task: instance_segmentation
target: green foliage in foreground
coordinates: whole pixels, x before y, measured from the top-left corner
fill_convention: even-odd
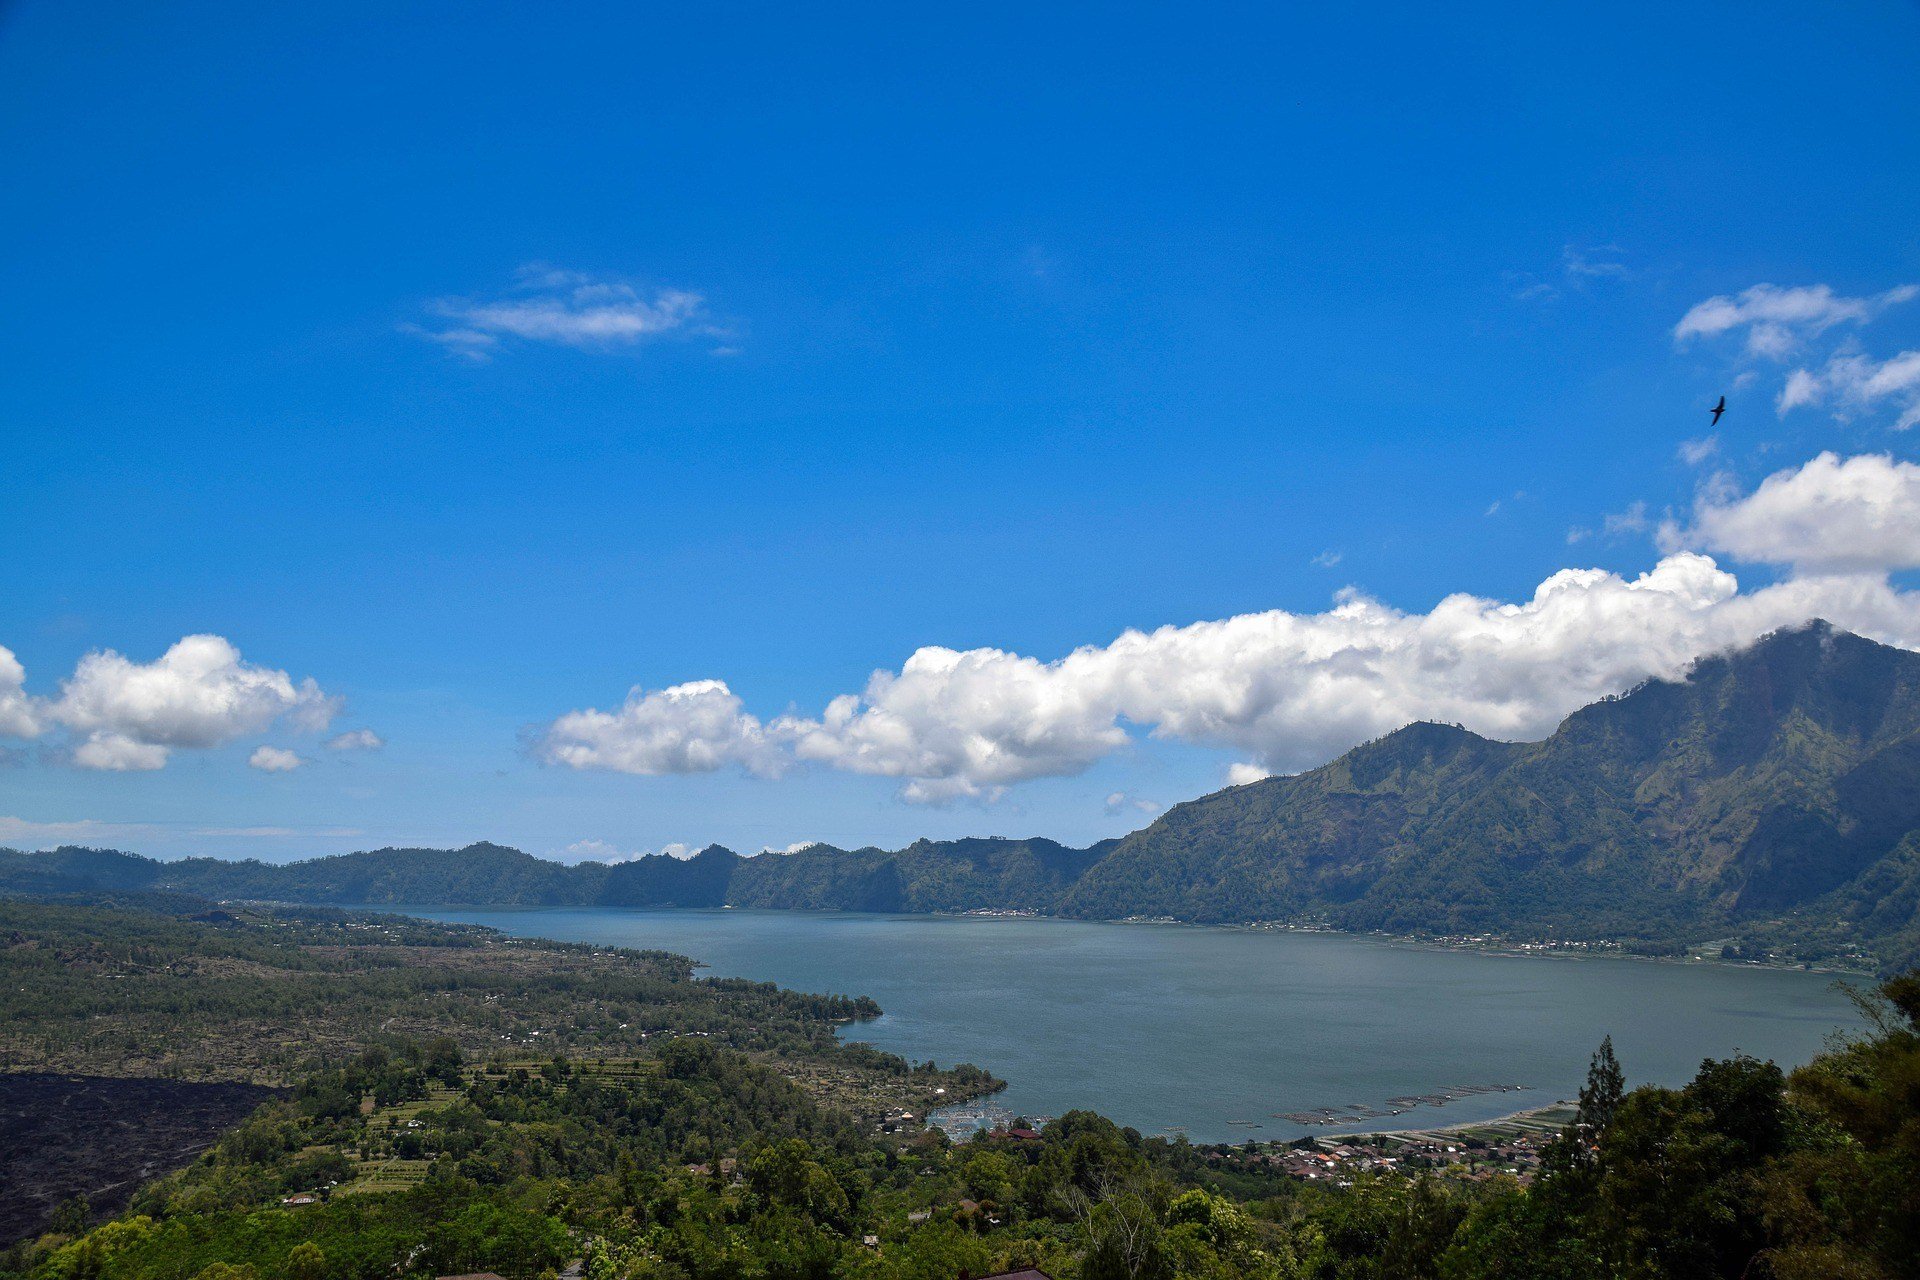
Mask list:
[[[1142,1137],[1087,1112],[1066,1114],[1034,1141],[982,1139],[953,1147],[934,1134],[877,1138],[765,1067],[712,1043],[676,1042],[633,1070],[616,1072],[588,1061],[474,1065],[447,1042],[370,1051],[264,1108],[194,1166],[143,1191],[129,1215],[74,1238],[57,1234],[11,1251],[0,1273],[38,1280],[364,1280],[489,1270],[533,1280],[580,1256],[591,1280],[883,1277],[941,1280],[1024,1264],[1077,1280],[1586,1280],[1590,1279],[1902,1280],[1920,1275],[1920,975],[1891,980],[1869,1004],[1877,1029],[1785,1077],[1774,1065],[1745,1058],[1707,1062],[1687,1087],[1625,1089],[1608,1045],[1596,1057],[1576,1122],[1555,1142],[1533,1187],[1380,1176],[1344,1188],[1210,1172],[1202,1150]],[[426,1172],[409,1190],[356,1190],[353,1171],[392,1153],[419,1157]],[[377,1105],[438,1098],[413,1112],[418,1127],[382,1123]],[[315,1190],[321,1203],[287,1208],[282,1198]]]

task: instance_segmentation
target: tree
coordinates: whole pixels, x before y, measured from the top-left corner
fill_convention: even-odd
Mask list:
[[[55,1233],[73,1236],[85,1234],[91,1213],[90,1205],[85,1195],[77,1195],[58,1205],[51,1216],[48,1229]]]
[[[1580,1092],[1578,1122],[1587,1126],[1596,1139],[1611,1123],[1624,1097],[1624,1075],[1608,1035],[1591,1059],[1587,1080]]]
[[[288,1255],[286,1269],[289,1280],[323,1280],[327,1269],[327,1259],[323,1250],[313,1242],[307,1241],[295,1246]]]

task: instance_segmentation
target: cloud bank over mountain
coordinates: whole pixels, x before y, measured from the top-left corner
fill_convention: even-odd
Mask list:
[[[1250,760],[1239,772],[1300,770],[1412,720],[1454,721],[1491,737],[1542,738],[1571,710],[1654,677],[1677,677],[1696,659],[1818,617],[1886,643],[1920,648],[1920,596],[1894,585],[1890,573],[1920,564],[1920,468],[1874,454],[1843,460],[1829,453],[1768,478],[1749,495],[1711,486],[1685,527],[1671,521],[1660,531],[1666,555],[1637,578],[1579,567],[1554,573],[1520,603],[1451,594],[1425,613],[1406,613],[1349,588],[1322,614],[1275,610],[1121,635],[1050,661],[997,649],[920,648],[894,670],[875,671],[862,690],[833,698],[820,714],[758,718],[719,680],[631,693],[618,712],[576,711],[557,718],[538,737],[538,754],[550,763],[644,774],[708,771],[733,765],[766,776],[797,762],[900,780],[902,798],[919,803],[994,797],[1021,781],[1077,774],[1133,742],[1135,733],[1233,751]],[[1747,590],[1707,552],[1788,570],[1782,579]]]

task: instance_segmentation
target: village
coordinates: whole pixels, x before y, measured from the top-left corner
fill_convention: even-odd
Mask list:
[[[1290,1143],[1266,1142],[1210,1146],[1203,1149],[1208,1164],[1227,1170],[1276,1170],[1301,1179],[1345,1186],[1364,1174],[1429,1173],[1450,1179],[1482,1182],[1505,1176],[1529,1184],[1538,1171],[1542,1153],[1574,1115],[1573,1105],[1564,1102],[1495,1120],[1445,1129],[1306,1137]]]

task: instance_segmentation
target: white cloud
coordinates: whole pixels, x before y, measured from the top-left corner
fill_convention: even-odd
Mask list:
[[[1321,552],[1312,558],[1312,563],[1316,566],[1324,568],[1333,568],[1340,564],[1343,559],[1343,553],[1330,549]]]
[[[1689,466],[1697,466],[1714,456],[1718,451],[1720,442],[1717,434],[1698,439],[1684,440],[1677,449],[1677,456]]]
[[[1425,614],[1407,614],[1351,592],[1326,614],[1263,613],[1121,636],[1050,662],[995,650],[921,649],[897,672],[877,672],[862,695],[837,698],[818,721],[783,720],[799,757],[850,771],[904,779],[904,798],[924,802],[985,794],[1028,779],[1077,773],[1130,741],[1123,722],[1144,726],[1152,735],[1241,751],[1268,769],[1302,769],[1414,719],[1446,720],[1504,739],[1544,736],[1568,711],[1652,676],[1677,676],[1694,657],[1817,615],[1892,642],[1920,642],[1920,605],[1881,578],[1783,584],[1742,595],[1734,578],[1705,557],[1681,552],[1635,580],[1598,570],[1566,570],[1552,576],[1524,603],[1510,604],[1456,594]]]
[[[359,728],[343,732],[327,740],[324,744],[328,749],[338,751],[377,750],[384,747],[385,741],[371,729]]]
[[[625,851],[608,841],[590,838],[576,841],[553,854],[558,860],[572,864],[594,862],[612,865],[632,861],[643,857],[663,855],[679,859],[690,858],[696,851],[690,845],[680,842],[671,842],[656,850]]]
[[[1235,762],[1229,766],[1227,773],[1228,785],[1237,787],[1260,781],[1272,775],[1270,771],[1261,765],[1247,762]]]
[[[677,333],[713,336],[722,332],[705,319],[703,297],[685,290],[661,289],[647,295],[624,282],[536,266],[522,269],[517,287],[504,297],[492,299],[443,299],[433,305],[433,311],[448,323],[437,329],[411,327],[414,331],[471,359],[484,360],[507,338],[593,350],[627,346]]]
[[[1920,567],[1920,465],[1897,461],[1886,455],[1862,455],[1843,459],[1826,451],[1799,468],[1780,471],[1766,478],[1751,495],[1739,496],[1716,486],[1696,503],[1692,529],[1666,531],[1666,544],[1699,546],[1752,562],[1793,565],[1801,575],[1878,573]]]
[[[1123,792],[1115,791],[1106,796],[1104,806],[1107,814],[1117,814],[1127,810],[1133,810],[1145,814],[1151,814],[1159,812],[1162,806],[1156,802],[1142,798],[1130,796]]]
[[[1572,245],[1564,246],[1562,254],[1564,275],[1576,286],[1598,279],[1625,279],[1632,273],[1622,260],[1625,252],[1619,246],[1610,244],[1583,248]]]
[[[1604,532],[1611,536],[1648,531],[1651,526],[1648,510],[1648,504],[1644,501],[1635,501],[1623,512],[1606,514],[1603,519]]]
[[[1563,246],[1557,284],[1532,272],[1508,273],[1506,279],[1514,288],[1513,296],[1516,300],[1549,302],[1560,297],[1564,287],[1581,293],[1598,281],[1607,280],[1624,281],[1634,274],[1624,261],[1625,251],[1618,245],[1580,246],[1569,244]]]
[[[1115,712],[1109,691],[1092,682],[1060,678],[1057,665],[989,648],[963,652],[928,646],[912,654],[899,672],[875,671],[862,695],[843,695],[831,701],[820,719],[785,718],[777,725],[800,759],[848,771],[904,779],[903,796],[919,804],[998,795],[1006,785],[1038,777],[1076,774],[1129,741],[1126,732],[1114,722]]]
[[[25,675],[24,668],[10,649],[0,645],[0,736],[30,738],[38,736],[43,727],[35,702],[24,691]]]
[[[311,678],[296,684],[286,672],[250,665],[230,642],[216,635],[185,636],[152,663],[137,663],[111,650],[88,653],[63,685],[61,696],[48,708],[48,717],[87,737],[72,757],[81,767],[114,770],[151,770],[164,766],[170,749],[214,747],[282,721],[298,730],[321,731],[338,709],[339,701],[324,694]]]
[[[265,772],[292,772],[306,762],[293,751],[262,744],[256,748],[249,758],[248,763],[251,768]]]
[[[588,861],[611,864],[629,861],[634,855],[621,850],[611,843],[596,839],[584,839],[575,842],[558,851],[556,855],[561,861],[575,863]]]
[[[1845,297],[1826,285],[1783,287],[1760,283],[1736,295],[1718,295],[1692,306],[1672,331],[1677,344],[1746,330],[1746,354],[1755,357],[1778,360],[1786,358],[1806,339],[1842,323],[1865,324],[1887,308],[1920,296],[1920,287],[1904,285],[1870,297]]]
[[[579,769],[600,769],[643,775],[709,772],[733,765],[764,776],[779,773],[784,762],[765,724],[743,710],[741,701],[724,682],[706,679],[650,692],[636,686],[619,709],[610,713],[592,709],[570,712],[554,720],[535,742],[535,754],[544,761]]]
[[[1820,371],[1797,367],[1790,374],[1775,404],[1781,417],[1796,408],[1828,404],[1843,418],[1878,408],[1884,402],[1898,411],[1894,429],[1902,431],[1920,423],[1920,350],[1912,350],[1880,362],[1856,353],[1835,354]]]
[[[91,845],[109,845],[150,834],[154,828],[149,824],[104,822],[86,819],[60,822],[34,822],[14,816],[0,815],[0,845],[28,846],[42,848],[68,844]]]
[[[1772,480],[1749,500],[1711,488],[1696,510],[1694,537],[1663,528],[1670,554],[1637,578],[1598,569],[1564,569],[1520,602],[1453,594],[1423,613],[1401,611],[1349,589],[1323,613],[1265,612],[1123,635],[1049,661],[998,649],[921,648],[895,670],[876,671],[861,691],[833,698],[816,718],[792,713],[762,723],[717,681],[633,695],[620,713],[577,712],[556,721],[545,742],[548,758],[578,766],[670,773],[738,764],[771,774],[780,755],[845,771],[899,780],[901,797],[919,804],[998,796],[1007,787],[1036,778],[1075,775],[1131,744],[1134,732],[1231,751],[1243,761],[1231,778],[1311,767],[1358,743],[1419,719],[1459,723],[1496,739],[1539,739],[1576,708],[1652,677],[1678,677],[1694,659],[1818,617],[1885,642],[1920,648],[1920,595],[1896,589],[1885,571],[1920,559],[1920,537],[1911,523],[1912,467],[1882,459],[1823,459]],[[1712,546],[1754,561],[1797,564],[1798,575],[1750,591],[1694,545]],[[1843,531],[1828,539],[1807,508]],[[1630,507],[1627,524],[1645,523]]]
[[[73,764],[83,768],[102,771],[133,772],[155,771],[164,767],[169,757],[168,747],[138,741],[124,734],[96,731],[73,751]]]

